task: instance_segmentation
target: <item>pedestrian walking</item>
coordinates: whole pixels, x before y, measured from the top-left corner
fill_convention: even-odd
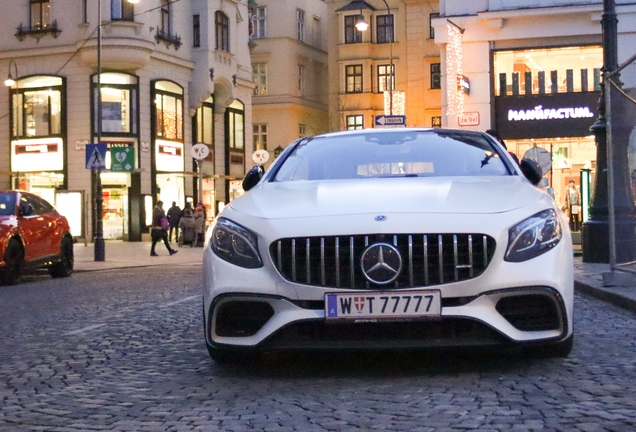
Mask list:
[[[163,202],[158,200],[153,212],[153,220],[151,232],[151,237],[152,243],[150,256],[159,256],[155,251],[156,242],[163,241],[171,256],[179,251],[170,247],[167,234],[170,224],[163,208]]]
[[[167,215],[169,222],[170,226],[168,236],[169,241],[172,242],[174,237],[174,241],[177,241],[179,237],[179,221],[182,216],[182,212],[181,208],[176,205],[176,201],[172,201],[172,207],[168,210]],[[175,235],[173,238],[173,231]]]
[[[197,206],[194,215],[194,219],[195,229],[197,236],[197,242],[196,247],[202,247],[204,242],[205,224],[205,214],[202,206]]]

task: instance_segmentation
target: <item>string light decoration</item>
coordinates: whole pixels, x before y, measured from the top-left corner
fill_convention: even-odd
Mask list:
[[[384,93],[384,115],[404,115],[405,111],[405,102],[406,96],[404,91],[399,91],[393,90],[392,92],[385,90]],[[392,105],[393,109],[391,114],[391,93],[393,97],[393,103]]]
[[[462,42],[462,31],[457,27],[447,23],[448,41],[446,55],[447,83],[447,100],[448,106],[447,111],[447,115],[461,115],[464,110],[464,94],[459,90],[458,85],[459,81],[463,75],[462,66],[463,59]]]

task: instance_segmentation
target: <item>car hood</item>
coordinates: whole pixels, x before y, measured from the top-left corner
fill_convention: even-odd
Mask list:
[[[255,217],[271,219],[294,217],[306,217],[348,215],[375,213],[477,214],[492,214],[510,211],[540,200],[545,194],[520,176],[492,177],[383,178],[336,181],[263,182],[230,204],[232,209]]]

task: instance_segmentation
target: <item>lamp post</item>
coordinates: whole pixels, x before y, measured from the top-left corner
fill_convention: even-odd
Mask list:
[[[8,77],[5,81],[5,85],[10,88],[13,88],[15,85],[15,93],[18,97],[16,98],[19,99],[19,86],[18,82],[19,76],[17,64],[12,58],[9,64],[9,72]],[[19,170],[15,172],[17,172],[17,185],[16,189],[20,189],[20,179]],[[16,146],[19,140],[20,131],[16,129]],[[15,72],[15,80],[13,77],[11,71],[11,66],[13,65]],[[16,106],[19,106],[17,99],[16,101]],[[19,125],[20,123],[18,120],[17,124]],[[11,125],[11,129],[14,127]]]
[[[96,224],[94,244],[94,261],[105,261],[105,245],[103,235],[103,198],[102,193],[101,170],[99,167],[96,171],[95,211],[96,215]],[[101,92],[102,54],[102,1],[98,0],[97,4],[98,10],[98,16],[97,20],[98,24],[97,33],[97,95],[96,99],[97,107],[97,127],[96,129],[97,143],[101,143],[102,137],[102,96]],[[138,3],[140,0],[126,0],[130,3]]]
[[[393,116],[393,92],[394,70],[392,49],[392,45],[394,37],[394,24],[392,15],[391,15],[389,6],[386,0],[383,0],[387,10],[387,19],[391,18],[391,30],[389,42],[389,50],[390,64],[388,85],[389,91],[389,95],[390,99],[389,101],[390,115]],[[369,28],[369,24],[364,20],[364,17],[361,12],[360,16],[356,22],[355,26],[357,30],[361,32],[365,31]]]
[[[619,134],[608,134],[608,129],[611,125],[607,115],[611,116],[610,107],[606,102],[611,91],[612,81],[620,86],[618,74],[618,64],[617,19],[614,0],[603,0],[602,28],[603,60],[603,79],[598,109],[598,120],[589,128],[595,137],[597,148],[596,178],[592,195],[592,202],[589,210],[590,218],[582,225],[582,249],[584,262],[612,262],[610,250],[615,248],[610,236],[620,239],[621,249],[632,249],[629,243],[633,243],[635,223],[633,216],[634,205],[629,187],[626,144],[630,133],[619,130]],[[633,252],[628,251],[620,254],[620,261],[631,260]],[[616,217],[616,225],[610,223],[610,214]],[[617,173],[608,180],[612,172]],[[608,185],[615,186],[608,189]],[[618,181],[612,182],[615,177]]]

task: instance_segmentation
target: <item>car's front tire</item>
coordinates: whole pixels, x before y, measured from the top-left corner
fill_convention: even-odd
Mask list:
[[[19,241],[15,239],[11,239],[8,243],[5,252],[4,260],[5,262],[5,268],[1,275],[0,274],[2,281],[8,285],[15,285],[20,281],[24,267],[24,251]]]
[[[69,277],[73,272],[74,266],[74,262],[73,241],[68,237],[64,237],[62,240],[60,250],[60,261],[51,266],[48,270],[50,275],[54,278]]]

